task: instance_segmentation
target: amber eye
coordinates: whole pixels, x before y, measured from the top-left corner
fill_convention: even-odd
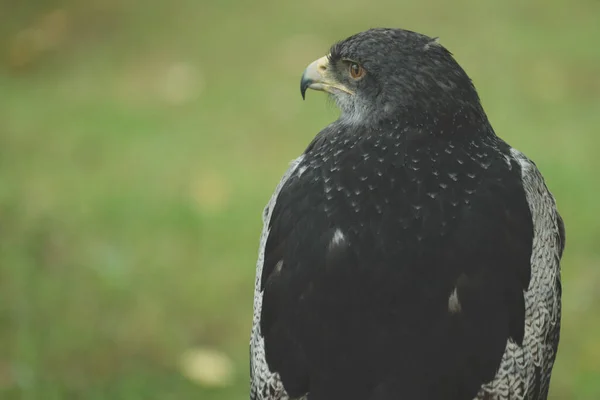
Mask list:
[[[349,72],[352,78],[354,79],[358,79],[362,78],[365,74],[365,71],[363,67],[356,63],[351,63],[349,67]]]

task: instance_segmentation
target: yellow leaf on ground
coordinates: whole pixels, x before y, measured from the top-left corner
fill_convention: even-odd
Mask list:
[[[234,367],[232,362],[228,356],[221,352],[215,349],[205,348],[195,348],[187,351],[183,354],[180,360],[180,366],[182,374],[187,378],[203,386],[210,387],[225,387],[232,384],[234,375]]]

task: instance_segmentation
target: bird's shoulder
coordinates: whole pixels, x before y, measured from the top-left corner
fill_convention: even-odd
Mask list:
[[[504,224],[516,219],[531,226],[531,216],[524,192],[521,163],[512,155],[510,146],[496,138],[485,140],[444,138],[433,141],[406,132],[396,135],[380,135],[376,132],[346,135],[326,134],[322,132],[311,144],[282,184],[272,208],[272,217],[266,222],[270,229],[270,241],[275,242],[290,235],[309,236],[312,246],[319,242],[317,231],[321,228],[323,234],[321,246],[325,245],[333,233],[339,230],[353,237],[358,244],[368,244],[368,237],[377,234],[380,242],[390,240],[416,248],[418,243],[429,244],[447,238],[466,224],[471,230],[492,223]]]
[[[310,145],[281,188],[270,219],[261,284],[263,288],[269,277],[287,267],[285,272],[303,276],[305,281],[289,274],[289,280],[280,280],[283,276],[277,273],[275,281],[301,286],[342,250],[344,257],[352,256],[358,265],[373,264],[388,265],[414,272],[428,264],[442,264],[448,278],[455,281],[460,275],[491,269],[494,273],[510,276],[521,289],[527,289],[530,275],[530,260],[533,229],[530,210],[524,192],[520,162],[511,156],[510,147],[496,137],[486,140],[443,138],[435,141],[405,132],[387,135],[376,132],[343,134],[323,131]],[[497,266],[485,267],[486,262]]]

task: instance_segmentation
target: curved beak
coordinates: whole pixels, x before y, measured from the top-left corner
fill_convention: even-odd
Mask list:
[[[300,88],[303,99],[305,99],[305,94],[307,89],[310,89],[332,93],[336,90],[350,94],[354,93],[339,83],[331,74],[329,60],[327,56],[324,56],[308,65],[303,74],[301,80]]]

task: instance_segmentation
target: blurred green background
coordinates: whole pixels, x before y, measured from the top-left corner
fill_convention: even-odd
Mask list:
[[[255,268],[262,209],[287,166],[322,127],[337,117],[337,110],[314,92],[302,103],[299,91],[299,78],[307,63],[325,54],[332,42],[374,26],[402,27],[439,37],[473,78],[497,133],[536,161],[556,198],[566,223],[568,240],[563,266],[564,307],[561,346],[552,382],[551,399],[600,399],[600,227],[598,221],[600,127],[600,2],[594,0],[414,1],[345,1],[137,0],[0,1],[0,399],[78,399],[198,399],[219,400],[248,399],[248,347]]]

